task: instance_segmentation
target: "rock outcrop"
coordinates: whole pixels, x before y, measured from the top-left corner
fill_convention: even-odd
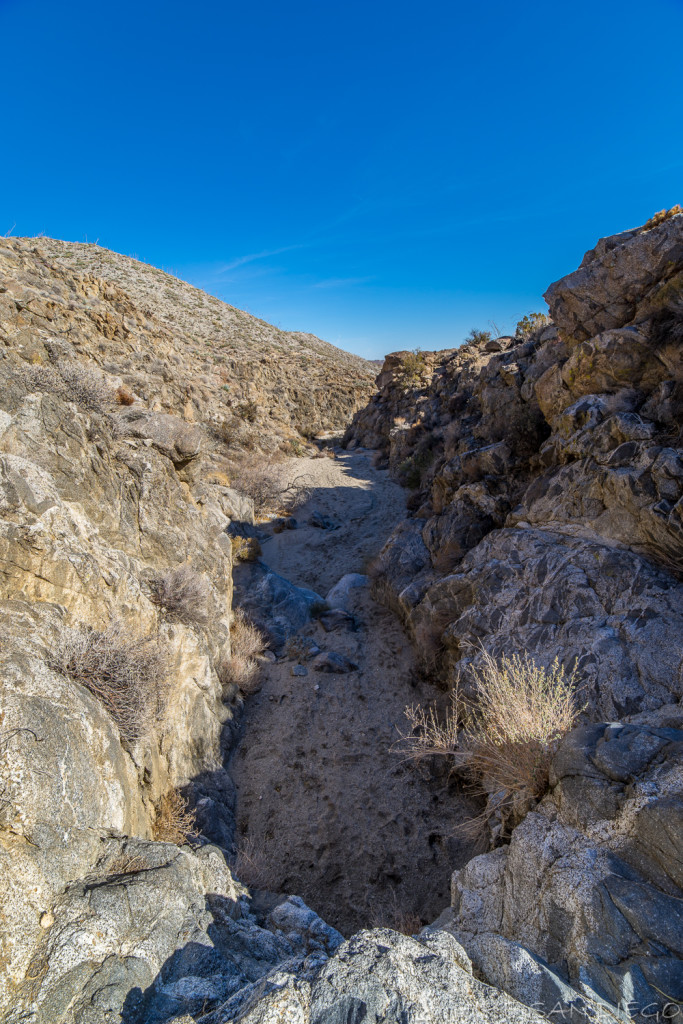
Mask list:
[[[482,978],[525,1000],[544,990],[546,1001],[569,982],[586,997],[641,1019],[683,999],[679,865],[683,851],[681,769],[683,711],[683,349],[680,328],[683,281],[683,214],[672,215],[597,243],[576,271],[545,292],[553,322],[523,336],[421,356],[421,367],[404,352],[388,357],[378,381],[380,391],[347,431],[345,443],[380,447],[393,471],[413,487],[411,517],[395,531],[374,566],[374,590],[399,612],[431,671],[436,667],[446,685],[468,688],[468,669],[481,663],[482,645],[495,657],[520,651],[546,666],[556,658],[577,671],[587,724],[569,735],[553,761],[550,793],[513,829],[509,843],[475,859],[453,876],[453,907],[442,923],[464,944]]]

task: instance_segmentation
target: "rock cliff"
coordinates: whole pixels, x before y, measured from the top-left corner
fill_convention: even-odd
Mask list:
[[[430,670],[438,672],[444,685],[467,689],[469,670],[480,663],[484,646],[495,656],[524,651],[546,666],[556,657],[578,671],[587,724],[569,734],[554,759],[550,792],[514,829],[509,843],[473,860],[453,876],[453,906],[443,923],[463,943],[481,976],[526,1002],[548,984],[548,967],[592,996],[637,1015],[683,999],[679,862],[683,853],[683,710],[683,344],[683,215],[599,241],[576,271],[546,291],[552,322],[528,334],[472,344],[452,352],[390,355],[377,380],[379,392],[346,432],[346,444],[378,447],[396,475],[412,486],[412,515],[393,533],[375,565],[375,589],[399,612]]]

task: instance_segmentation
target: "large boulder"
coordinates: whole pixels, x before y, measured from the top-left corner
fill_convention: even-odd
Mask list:
[[[452,876],[452,914],[447,924],[488,979],[523,999],[522,979],[510,963],[515,950],[505,943],[521,944],[531,953],[541,971],[529,991],[549,991],[550,971],[590,997],[602,999],[641,1021],[679,1001],[683,994],[683,926],[680,865],[683,851],[682,787],[680,769],[683,746],[683,730],[667,725],[613,724],[587,725],[570,733],[559,748],[551,770],[551,792],[513,832],[510,846],[476,857]],[[681,711],[672,709],[668,720],[683,725]]]
[[[241,991],[222,1007],[200,1019],[200,1024],[272,1024],[281,1021],[291,1021],[300,1024],[376,1024],[404,1024],[409,1021],[425,1024],[533,1024],[544,1019],[540,1014],[473,977],[468,959],[452,936],[443,931],[418,938],[411,938],[386,929],[360,932],[341,946],[329,960],[313,955],[296,968],[285,965],[248,989]]]
[[[595,248],[586,253],[579,269],[551,285],[544,295],[550,309],[551,317],[567,342],[577,344],[603,332],[642,320],[658,309],[675,290],[683,288],[683,213],[679,213],[661,223],[631,230],[600,240]]]
[[[519,526],[492,532],[463,559],[458,571],[433,583],[411,615],[411,625],[417,630],[439,622],[441,640],[446,649],[444,668],[453,683],[468,664],[477,665],[481,656],[477,649],[483,642],[494,657],[513,651],[524,651],[541,664],[550,664],[556,656],[569,668],[576,665],[582,700],[589,704],[592,713],[610,718],[666,705],[683,697],[683,662],[678,640],[683,626],[683,585],[676,578],[630,551],[549,530]]]

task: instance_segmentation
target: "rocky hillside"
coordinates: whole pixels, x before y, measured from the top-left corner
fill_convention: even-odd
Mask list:
[[[527,335],[490,340],[451,352],[389,355],[378,379],[379,392],[346,433],[346,444],[380,448],[394,473],[412,487],[412,516],[397,527],[375,566],[375,589],[401,615],[427,666],[449,687],[468,691],[470,675],[485,654],[529,653],[539,664],[575,665],[585,706],[584,725],[567,736],[552,765],[549,794],[515,825],[509,843],[475,859],[453,877],[453,905],[443,922],[465,946],[481,975],[524,1001],[552,990],[549,969],[627,1012],[683,999],[681,865],[683,858],[683,356],[683,214],[674,214],[599,242],[577,269],[545,292],[553,322]]]
[[[0,239],[0,336],[10,357],[37,365],[66,360],[86,360],[90,366],[101,371],[114,390],[121,386],[146,408],[181,416],[185,421],[203,423],[217,440],[248,448],[274,449],[285,443],[314,435],[345,428],[350,416],[371,396],[374,367],[365,360],[342,351],[312,335],[281,331],[151,266],[94,245],[47,239],[9,239]]]

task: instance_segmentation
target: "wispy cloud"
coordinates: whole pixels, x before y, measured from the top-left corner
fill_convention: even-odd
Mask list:
[[[298,243],[271,250],[265,250],[260,252],[248,254],[234,259],[228,263],[221,266],[217,271],[217,275],[222,275],[246,264],[262,259],[267,258],[304,247],[304,243]]]
[[[351,286],[367,283],[375,279],[371,276],[365,277],[331,278],[314,283],[313,287],[318,288],[331,288]]]

